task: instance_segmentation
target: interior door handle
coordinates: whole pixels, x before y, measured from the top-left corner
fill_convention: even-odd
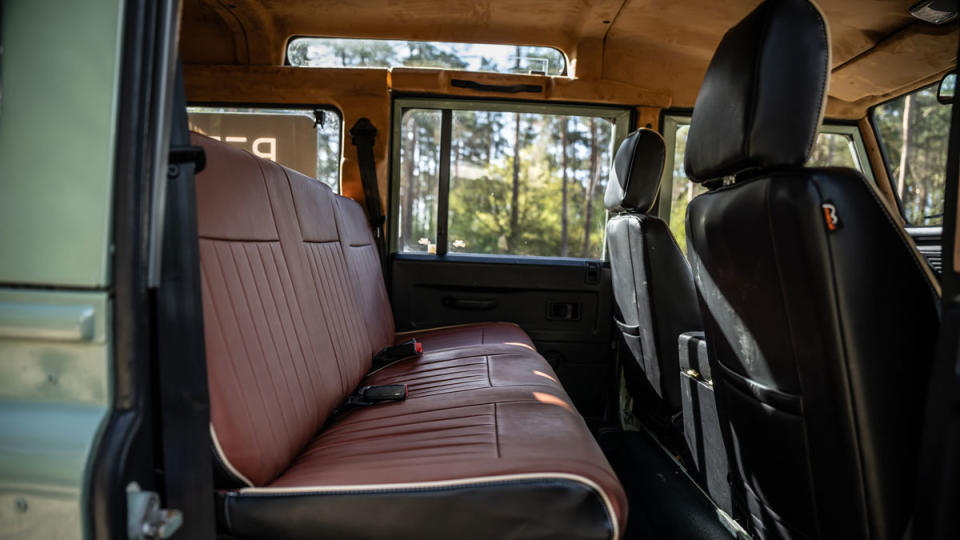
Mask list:
[[[488,310],[495,309],[498,305],[498,301],[495,299],[474,299],[464,298],[444,297],[442,302],[445,307],[464,310]]]

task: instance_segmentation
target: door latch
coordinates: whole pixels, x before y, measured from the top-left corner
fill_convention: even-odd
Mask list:
[[[181,526],[183,519],[181,510],[160,508],[160,498],[156,492],[142,490],[136,482],[131,482],[127,487],[128,538],[132,540],[158,540],[170,538]]]

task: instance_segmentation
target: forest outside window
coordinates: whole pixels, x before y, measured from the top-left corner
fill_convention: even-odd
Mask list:
[[[450,253],[603,259],[605,213],[603,199],[614,147],[626,134],[630,111],[598,107],[551,106],[478,102],[401,100],[394,124],[394,170],[396,251],[403,252]]]
[[[694,197],[706,191],[704,187],[689,180],[684,169],[684,159],[690,120],[688,116],[666,116],[664,122],[664,136],[668,146],[667,162],[661,184],[661,194],[670,192],[670,198],[660,201],[659,214],[669,225],[681,250],[686,251],[686,238],[685,219],[687,206]],[[862,165],[867,162],[865,148],[855,125],[824,124],[806,164],[812,167],[848,167],[858,170],[873,181],[872,171]]]
[[[557,76],[566,74],[566,58],[559,50],[549,47],[440,42],[345,38],[297,37],[290,40],[287,49],[287,59],[290,65],[298,67],[367,67],[386,68],[403,67],[447,69],[484,72],[531,74]]]
[[[225,142],[262,158],[269,159],[309,176],[316,178],[339,193],[339,169],[341,149],[341,119],[338,113],[328,109],[298,108],[250,108],[199,106],[188,107],[189,126],[191,130]]]
[[[909,224],[917,226],[942,226],[943,194],[950,123],[951,105],[937,102],[937,84],[876,106],[871,113],[871,119],[881,145],[891,185],[899,199],[904,217]]]

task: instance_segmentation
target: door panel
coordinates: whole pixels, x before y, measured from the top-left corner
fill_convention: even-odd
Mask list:
[[[581,413],[590,419],[599,419],[603,409],[604,376],[612,374],[611,332],[613,307],[609,267],[602,262],[578,259],[460,255],[443,256],[408,254],[394,254],[391,260],[391,299],[398,332],[474,322],[503,321],[519,324],[532,338],[538,350],[552,365]]]

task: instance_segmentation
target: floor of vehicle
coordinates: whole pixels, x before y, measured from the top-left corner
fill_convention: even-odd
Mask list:
[[[630,508],[624,539],[676,538],[728,540],[735,536],[722,524],[716,507],[666,450],[647,431],[618,431],[603,433],[598,437],[600,445],[618,476],[626,492]]]

